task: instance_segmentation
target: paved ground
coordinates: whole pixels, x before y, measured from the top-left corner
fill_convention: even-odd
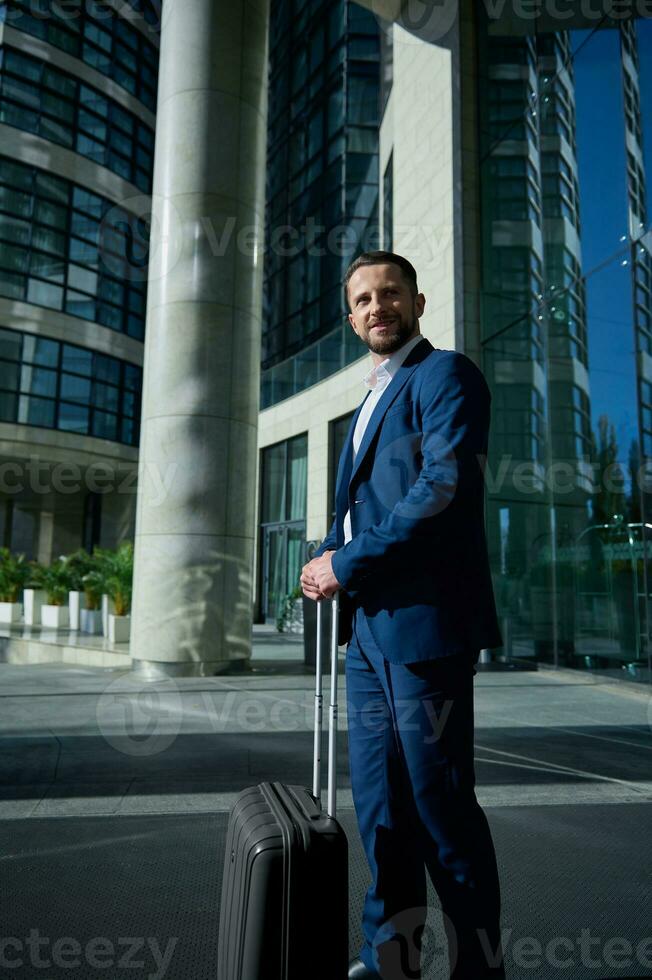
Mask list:
[[[117,935],[184,935],[190,947],[164,974],[172,980],[194,980],[213,975],[215,929],[201,939],[201,930],[216,919],[224,831],[228,810],[238,789],[266,778],[311,784],[313,695],[311,675],[302,667],[299,641],[259,631],[252,674],[146,683],[123,671],[57,666],[0,666],[0,898],[10,906],[0,936],[25,937],[42,922],[50,937],[105,936],[112,921]],[[476,681],[476,735],[478,791],[496,835],[508,921],[513,933],[508,960],[511,978],[626,978],[652,974],[643,942],[652,932],[649,914],[652,759],[650,691],[633,684],[608,682],[588,675],[542,670],[478,674]],[[349,790],[344,687],[340,677],[339,802],[352,847],[352,949],[357,941],[357,918],[366,882]],[[123,977],[123,970],[88,965],[52,973],[52,977]],[[21,968],[0,969],[0,977],[51,977],[25,959]],[[179,862],[195,869],[197,888],[179,887]],[[543,961],[536,966],[536,956],[514,943],[529,936],[543,946]],[[592,961],[581,943],[586,930],[601,943]],[[152,950],[149,967],[124,976],[158,976]],[[187,920],[194,901],[202,905],[194,926]],[[562,946],[550,955],[546,943],[559,941]],[[434,959],[430,976],[444,976]],[[153,933],[157,915],[166,928]],[[575,944],[562,966],[568,943]],[[206,833],[213,842],[207,854]]]

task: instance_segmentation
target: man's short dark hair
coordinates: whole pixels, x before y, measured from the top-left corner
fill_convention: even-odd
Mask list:
[[[392,252],[380,250],[361,253],[349,266],[344,277],[344,295],[345,301],[348,305],[348,285],[353,274],[361,267],[382,264],[393,264],[399,267],[414,296],[418,294],[417,276],[416,271],[412,264],[404,257]]]

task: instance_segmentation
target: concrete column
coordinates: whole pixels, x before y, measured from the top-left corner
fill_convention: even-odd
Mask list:
[[[42,510],[38,515],[37,561],[45,565],[49,565],[55,556],[53,553],[54,529],[54,512]]]
[[[131,655],[152,673],[213,674],[249,656],[251,640],[256,447],[259,390],[266,119],[268,0],[234,0],[228,4],[209,0],[167,0],[163,7],[139,477]]]

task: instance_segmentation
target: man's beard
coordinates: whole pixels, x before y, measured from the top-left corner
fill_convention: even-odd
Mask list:
[[[389,356],[401,348],[406,342],[414,334],[418,324],[418,320],[415,316],[410,323],[402,318],[395,319],[391,326],[391,332],[387,332],[372,339],[371,332],[365,342],[369,350],[376,354],[385,354]]]

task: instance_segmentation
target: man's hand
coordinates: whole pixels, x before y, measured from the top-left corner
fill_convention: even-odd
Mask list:
[[[303,567],[300,578],[300,582],[304,595],[315,600],[330,597],[341,587],[333,572],[331,557],[334,551],[326,551],[323,555],[310,561]]]

